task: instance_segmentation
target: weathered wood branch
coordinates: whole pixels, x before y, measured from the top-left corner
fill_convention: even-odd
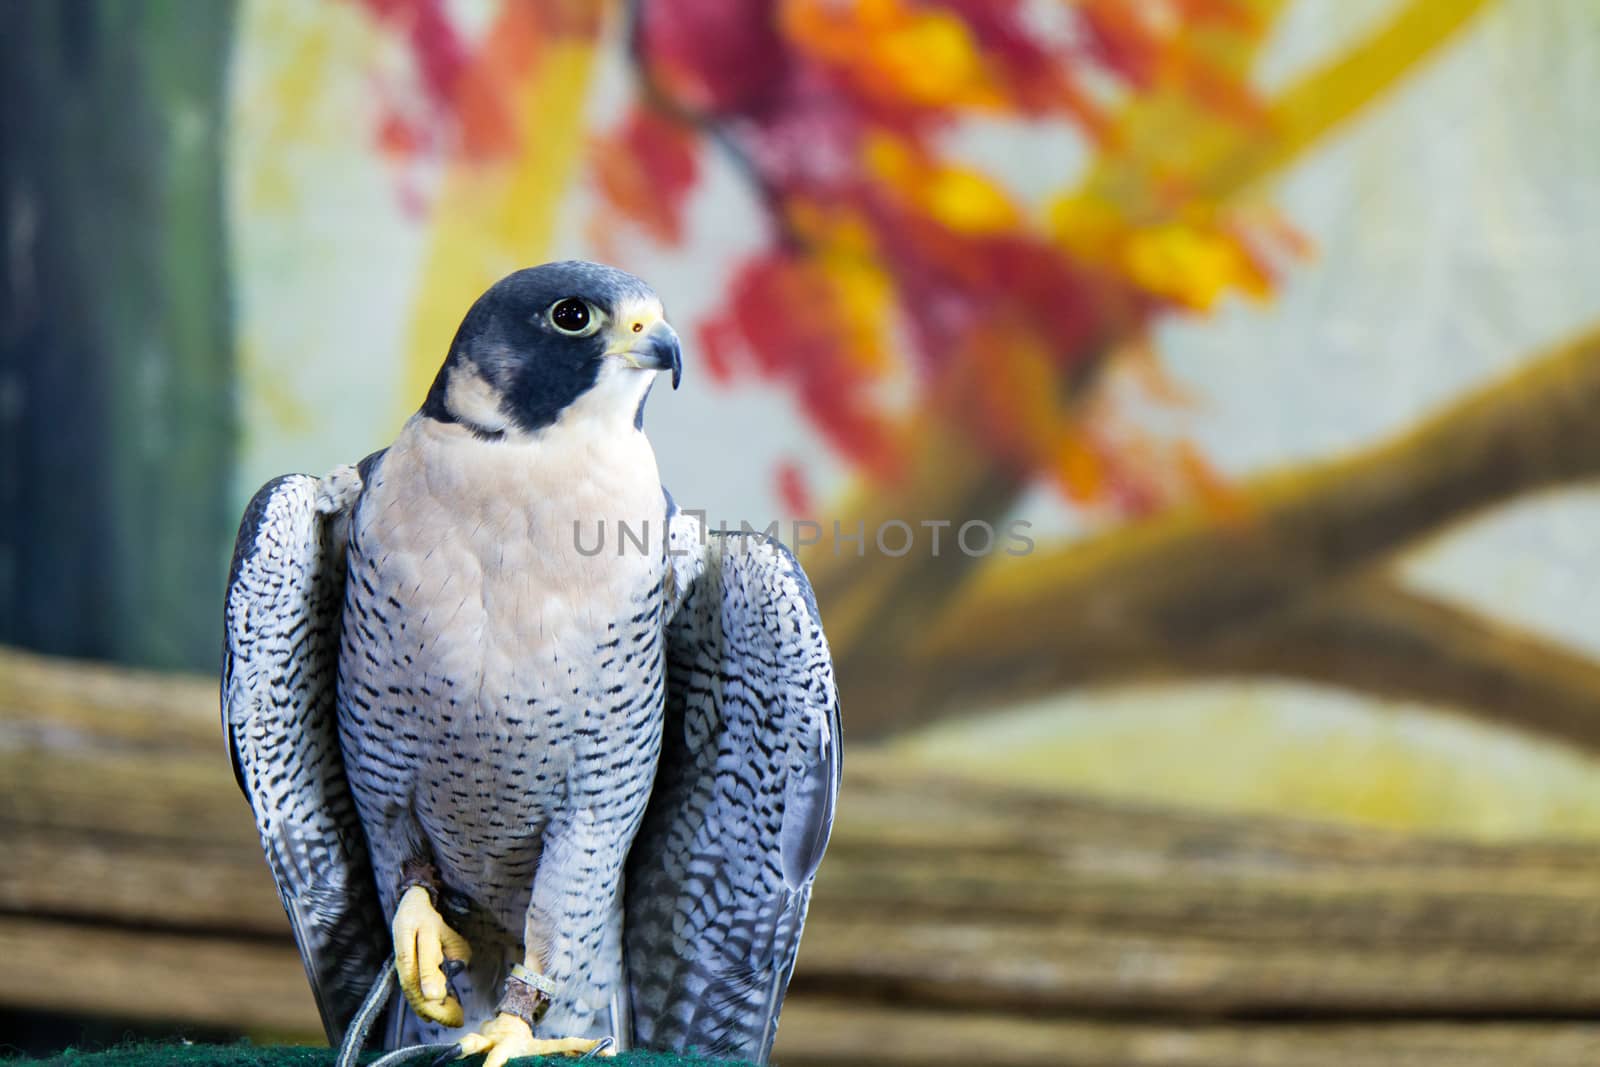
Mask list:
[[[1034,646],[1035,658],[1010,667],[981,667],[959,658],[927,666],[932,689],[952,709],[967,710],[1035,698],[1083,685],[1156,680],[1248,676],[1307,680],[1392,698],[1426,703],[1588,749],[1600,749],[1600,663],[1585,654],[1454,604],[1408,589],[1378,574],[1335,583],[1282,610],[1249,622],[1219,622],[1210,632],[1174,639],[1096,631],[1053,636],[1053,652]]]
[[[1230,522],[1203,508],[1185,509],[1055,553],[995,562],[951,608],[951,625],[929,637],[930,652],[962,648],[981,655],[1008,654],[1045,622],[1145,630],[1173,639],[1202,638],[1218,622],[1277,612],[1307,592],[1437,532],[1445,525],[1522,494],[1600,475],[1600,331],[1599,327],[1557,348],[1513,375],[1473,393],[1391,441],[1323,464],[1258,479],[1241,488],[1244,517]]]
[[[875,540],[888,523],[902,522],[916,529],[924,522],[953,522],[1004,515],[1013,505],[1024,484],[1019,476],[995,470],[977,443],[969,439],[952,419],[927,417],[906,433],[906,468],[901,479],[891,485],[858,487],[843,501],[840,510],[848,518],[822,524],[822,541],[800,555],[819,602],[826,607],[830,640],[837,649],[854,649],[885,645],[904,637],[905,621],[920,618],[916,606],[940,607],[967,577],[973,561],[953,550],[937,556],[918,550],[899,558],[880,550]],[[944,541],[953,542],[954,533],[946,530]]]
[[[1391,580],[1375,577],[1342,584],[1260,625],[1230,633],[1180,663],[1192,675],[1267,674],[1322,682],[1390,697],[1429,703],[1593,750],[1600,749],[1600,662],[1572,649],[1440,599],[1405,589]]]
[[[779,1046],[781,1063],[955,1063],[989,1045],[996,1063],[1333,1064],[1336,1051],[1371,1064],[1403,1063],[1431,1049],[1451,1063],[1588,1062],[1584,1020],[1600,1012],[1600,853],[1588,845],[1474,846],[1280,821],[1125,810],[1053,796],[1021,795],[909,773],[860,751],[851,756],[837,833],[820,881]],[[318,1023],[249,819],[220,746],[210,681],[128,673],[0,653],[0,915],[0,1004],[315,1035]]]
[[[1579,657],[1487,621],[1381,598],[1367,621],[1356,617],[1373,592],[1340,593],[1336,585],[1449,526],[1520,495],[1600,474],[1600,329],[1568,342],[1507,379],[1477,391],[1392,441],[1316,467],[1261,478],[1241,488],[1245,516],[1230,520],[1200,508],[1171,513],[1047,555],[996,560],[944,609],[920,645],[883,650],[855,666],[848,679],[856,735],[879,735],[938,715],[1088,682],[1200,672],[1262,670],[1324,678],[1396,696],[1457,700],[1476,714],[1600,747],[1600,684]],[[1318,658],[1319,642],[1335,639],[1377,654],[1381,635],[1432,650],[1409,663],[1393,647],[1367,670]],[[1553,701],[1542,709],[1524,702],[1535,695]],[[1447,641],[1459,637],[1467,643],[1452,651]]]

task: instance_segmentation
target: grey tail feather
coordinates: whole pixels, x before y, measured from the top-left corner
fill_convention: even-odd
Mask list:
[[[797,960],[800,937],[808,908],[811,886],[807,883],[795,895],[786,911],[788,958],[774,969],[770,979],[765,1010],[765,1021],[758,1063],[767,1064],[776,1038],[778,1021],[784,997]]]
[[[341,1040],[341,1034],[352,1027],[361,1009],[352,1010],[353,996],[347,976],[352,972],[371,967],[381,951],[361,935],[355,923],[344,923],[319,951],[310,951],[311,941],[307,934],[308,925],[315,929],[316,923],[308,924],[301,910],[301,902],[283,895],[283,901],[297,946],[301,949],[302,961],[330,1042]],[[384,970],[393,973],[393,957],[374,975],[380,979]]]

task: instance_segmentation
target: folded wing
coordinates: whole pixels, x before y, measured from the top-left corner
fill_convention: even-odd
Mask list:
[[[360,483],[352,467],[321,481],[300,474],[280,478],[263,487],[249,504],[239,533],[227,591],[222,682],[222,720],[236,774],[254,814],[265,853],[293,930],[330,1042],[336,1046],[388,955],[388,937],[373,880],[364,837],[346,781],[337,733],[335,698],[340,618],[344,588],[344,528]]]
[[[678,606],[668,625],[666,726],[656,785],[627,869],[625,943],[636,1043],[657,1050],[695,1049],[707,1054],[766,1063],[793,967],[815,874],[830,833],[840,774],[840,721],[832,665],[809,584],[791,553],[757,534],[705,535],[694,517],[679,513],[669,518]]]

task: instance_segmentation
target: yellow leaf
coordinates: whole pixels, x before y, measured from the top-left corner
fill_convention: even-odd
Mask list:
[[[1094,501],[1103,493],[1104,475],[1101,463],[1090,444],[1078,430],[1069,428],[1061,436],[1057,445],[1054,466],[1055,477],[1068,499],[1081,504]]]
[[[969,234],[1000,232],[1017,227],[1019,214],[1005,191],[995,182],[973,171],[957,168],[944,168],[931,174],[922,192],[922,200],[929,214],[942,225],[955,232]]]
[[[1169,224],[1137,231],[1128,238],[1123,255],[1123,264],[1129,277],[1142,288],[1199,310],[1209,310],[1226,289],[1251,287],[1255,280],[1249,265],[1230,241],[1217,235],[1179,224]]]
[[[980,54],[965,24],[951,13],[934,11],[910,18],[881,38],[870,54],[879,69],[905,100],[922,106],[945,107],[963,104],[994,104],[998,97],[987,83]]]

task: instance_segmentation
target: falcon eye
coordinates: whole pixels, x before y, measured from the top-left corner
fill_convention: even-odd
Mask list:
[[[586,336],[598,329],[600,322],[600,315],[587,301],[576,297],[568,297],[557,302],[549,308],[548,317],[550,322],[558,331],[575,336]]]

